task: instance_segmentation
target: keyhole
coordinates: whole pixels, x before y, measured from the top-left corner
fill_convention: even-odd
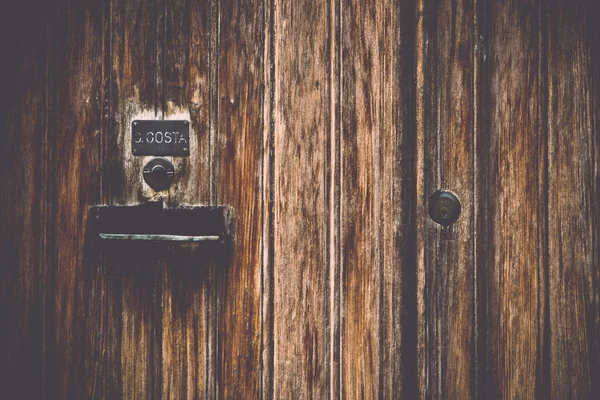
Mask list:
[[[433,221],[443,226],[448,226],[457,220],[460,214],[461,210],[460,200],[451,192],[439,190],[432,194],[429,200],[429,214]]]

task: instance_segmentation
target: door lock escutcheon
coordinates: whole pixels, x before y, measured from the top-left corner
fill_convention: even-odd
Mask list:
[[[443,226],[447,226],[455,222],[458,218],[461,212],[461,205],[459,200],[453,193],[448,191],[439,190],[432,194],[429,200],[429,213],[432,220],[437,223]]]
[[[153,190],[158,191],[169,189],[173,181],[175,173],[174,165],[167,159],[157,157],[152,159],[144,166],[143,175],[145,181]]]

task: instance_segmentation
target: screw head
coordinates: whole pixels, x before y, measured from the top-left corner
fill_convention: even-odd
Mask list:
[[[137,126],[138,124],[137,120],[136,122],[135,120],[133,123],[134,126]]]
[[[433,193],[429,199],[429,213],[432,220],[437,223],[443,226],[447,226],[455,222],[459,217],[461,210],[461,205],[459,200],[453,193],[446,191],[439,190]]]

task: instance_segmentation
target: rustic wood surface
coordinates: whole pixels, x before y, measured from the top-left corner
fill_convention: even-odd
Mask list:
[[[415,396],[415,372],[405,373],[411,367],[403,358],[403,352],[414,355],[416,343],[415,329],[401,331],[402,325],[416,322],[402,319],[406,312],[415,315],[415,302],[411,302],[409,293],[417,293],[406,284],[414,285],[414,247],[406,245],[414,242],[414,220],[410,217],[414,209],[414,183],[410,163],[414,161],[412,154],[402,154],[402,146],[414,146],[410,95],[413,91],[411,80],[407,79],[413,72],[414,25],[415,7],[409,3],[401,8],[391,1],[354,1],[341,4],[341,98],[336,100],[341,106],[341,137],[333,136],[334,148],[340,147],[340,213],[339,217],[341,249],[340,267],[341,305],[341,398],[393,398],[403,395],[407,398]],[[332,157],[334,166],[338,161]]]
[[[600,24],[600,7],[592,0],[422,0],[316,1],[58,0],[17,5],[2,15],[0,47],[6,56],[1,81],[0,232],[0,397],[32,399],[363,398],[442,399],[587,399],[600,397]],[[90,233],[90,205],[132,205],[160,200],[169,208],[196,205],[227,205],[232,215],[233,240],[227,254],[220,257],[194,246],[101,245]],[[150,158],[132,156],[130,126],[134,118],[191,120],[191,156],[173,159],[177,173],[173,187],[157,193],[142,181],[142,167]],[[442,228],[428,216],[428,197],[439,188],[454,192],[463,204],[456,223]]]
[[[210,161],[215,131],[211,130],[211,113],[214,107],[214,88],[211,84],[212,70],[211,60],[214,55],[212,45],[216,39],[212,24],[212,9],[214,5],[212,1],[196,2],[178,0],[158,3],[158,14],[164,14],[164,32],[160,31],[157,37],[159,45],[163,50],[157,62],[162,64],[160,81],[162,86],[157,88],[158,112],[165,119],[185,119],[191,122],[190,158],[172,158],[178,175],[190,179],[178,179],[169,191],[167,201],[170,208],[184,205],[211,204],[211,191],[214,180],[214,168]],[[215,325],[209,318],[214,318],[213,300],[216,295],[214,276],[214,260],[195,249],[182,249],[171,245],[161,267],[162,275],[162,324],[161,385],[162,399],[191,399],[212,397],[215,385],[209,385],[209,371],[214,371],[216,366],[215,347],[208,342],[215,334]]]
[[[274,335],[273,398],[323,398],[329,394],[331,361],[329,334],[330,300],[330,272],[329,227],[331,216],[329,211],[330,177],[331,170],[329,166],[330,137],[329,42],[330,28],[328,18],[329,6],[324,2],[299,1],[295,2],[276,1],[274,20],[275,43],[274,66],[274,140],[272,146],[274,152],[273,215],[273,259]]]
[[[600,67],[598,53],[600,42],[598,23],[600,8],[593,3],[577,2],[573,5],[561,4],[548,10],[548,44],[547,79],[548,91],[547,174],[548,196],[547,203],[548,257],[546,318],[548,319],[546,337],[549,354],[545,355],[550,364],[545,377],[553,398],[595,398],[600,392],[600,261],[599,257],[600,179],[599,161],[600,127],[599,89]]]
[[[544,197],[545,140],[543,78],[541,70],[543,53],[540,1],[487,2],[484,7],[485,26],[481,26],[485,55],[482,61],[481,100],[479,111],[481,118],[476,147],[477,155],[478,225],[477,229],[478,279],[482,287],[477,299],[486,303],[480,308],[481,364],[488,367],[481,377],[480,395],[505,398],[548,398],[540,390],[541,359],[544,355],[544,303],[540,295],[544,291],[545,260],[544,247],[546,203]]]
[[[102,354],[107,348],[103,328],[107,319],[102,305],[105,300],[101,285],[104,278],[100,260],[88,251],[86,228],[88,216],[87,206],[100,201],[101,152],[103,87],[102,4],[88,1],[75,8],[68,2],[58,4],[54,24],[55,37],[53,58],[49,72],[55,80],[53,113],[55,117],[53,148],[55,158],[51,167],[54,173],[55,198],[51,200],[56,208],[55,217],[48,229],[54,234],[55,257],[53,261],[55,281],[52,290],[53,313],[46,315],[55,325],[55,336],[49,345],[55,345],[56,357],[49,360],[49,370],[54,376],[56,388],[54,395],[60,398],[76,398],[100,395],[104,373],[96,373],[103,368]]]
[[[474,363],[474,286],[473,239],[473,156],[475,115],[474,110],[475,89],[474,84],[475,5],[473,0],[441,1],[420,0],[418,6],[421,11],[417,36],[418,43],[417,62],[418,91],[417,96],[417,166],[418,174],[416,211],[418,222],[417,259],[418,269],[420,342],[419,347],[419,388],[421,396],[428,398],[472,399],[475,378]],[[462,203],[460,218],[449,227],[442,227],[431,220],[428,215],[429,197],[439,189],[452,191]]]
[[[217,50],[218,57],[217,88],[216,143],[217,171],[216,200],[218,204],[228,204],[234,215],[233,244],[228,262],[218,265],[215,278],[218,286],[216,309],[217,331],[214,341],[217,348],[217,365],[214,375],[217,398],[259,398],[261,393],[262,373],[265,362],[262,358],[262,332],[263,314],[262,281],[264,272],[263,257],[263,215],[265,211],[262,188],[263,176],[264,136],[263,109],[266,96],[264,77],[264,47],[265,43],[264,6],[261,2],[220,1],[218,10],[219,26]]]
[[[142,160],[131,155],[130,125],[133,119],[153,118],[162,112],[158,79],[161,69],[157,49],[162,38],[157,31],[159,17],[162,13],[157,4],[137,0],[109,3],[108,27],[109,33],[104,46],[109,58],[107,72],[109,99],[108,103],[109,127],[105,131],[105,148],[108,171],[105,175],[106,205],[131,205],[146,201],[149,196],[155,197],[147,187],[140,183]],[[107,384],[107,392],[118,398],[160,397],[162,383],[161,374],[163,362],[161,355],[163,350],[162,307],[163,287],[162,260],[165,256],[146,248],[134,247],[119,249],[108,254],[104,263],[106,271],[112,275],[108,277],[108,311],[109,327],[107,347],[109,354],[107,358],[108,371],[118,371]]]
[[[50,229],[52,225],[55,206],[52,200],[54,192],[53,182],[54,172],[50,167],[53,147],[50,126],[53,117],[49,113],[54,97],[51,91],[55,82],[48,77],[48,60],[53,49],[48,38],[55,34],[42,9],[32,14],[23,5],[15,6],[10,13],[3,13],[0,23],[2,37],[21,37],[19,41],[0,40],[0,50],[12,58],[12,62],[3,62],[0,101],[0,121],[2,141],[0,163],[0,201],[3,206],[0,213],[0,344],[0,390],[6,397],[40,398],[51,381],[47,361],[54,357],[54,345],[48,345],[54,336],[54,318],[46,318],[54,308],[50,287],[54,276],[52,259],[54,252]],[[29,20],[32,26],[14,24]],[[36,2],[31,6],[40,6],[42,2]]]

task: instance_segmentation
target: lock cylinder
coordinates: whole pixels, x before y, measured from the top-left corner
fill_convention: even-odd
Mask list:
[[[432,194],[429,200],[429,213],[432,220],[437,223],[443,226],[447,226],[455,222],[458,218],[461,212],[461,205],[459,200],[452,192],[439,190]]]
[[[145,166],[143,170],[143,176],[146,183],[155,191],[160,191],[168,189],[171,185],[173,181],[175,173],[174,165],[168,159],[156,157],[149,161]]]

